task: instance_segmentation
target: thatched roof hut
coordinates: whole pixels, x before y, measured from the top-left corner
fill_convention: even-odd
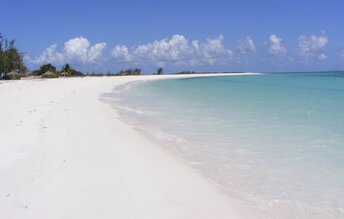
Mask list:
[[[10,72],[6,74],[6,76],[13,80],[16,79],[20,79],[21,78],[21,74],[13,70],[13,71]]]
[[[42,76],[42,78],[56,78],[59,76],[57,74],[50,71],[45,72]]]
[[[63,77],[70,76],[70,73],[69,73],[65,71],[64,71],[60,73],[60,76],[65,76]]]

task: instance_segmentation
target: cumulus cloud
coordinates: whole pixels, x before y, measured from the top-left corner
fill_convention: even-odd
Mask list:
[[[106,43],[98,43],[93,46],[90,46],[90,41],[83,37],[78,37],[73,39],[72,39],[64,43],[64,48],[65,54],[68,60],[81,62],[82,63],[92,63],[96,61],[99,58],[106,46]]]
[[[239,44],[238,49],[240,53],[244,54],[255,51],[256,50],[256,46],[255,46],[254,42],[250,36],[245,37],[244,39],[240,40]]]
[[[278,35],[273,34],[271,35],[270,35],[268,39],[265,43],[265,44],[267,47],[269,54],[274,55],[280,55],[285,53],[286,51],[285,47],[282,44],[282,39],[277,36]]]
[[[298,38],[298,46],[300,55],[306,57],[315,57],[319,60],[323,60],[327,59],[327,57],[323,52],[324,47],[326,46],[328,42],[328,38],[325,36],[318,36],[314,35],[306,36],[303,35]]]
[[[170,37],[135,46],[119,45],[115,45],[111,50],[107,51],[114,63],[122,63],[145,64],[159,66],[172,65],[200,65],[225,64],[232,63],[236,60],[239,60],[239,54],[245,54],[253,52],[257,50],[255,43],[251,37],[247,36],[239,41],[239,43],[234,53],[224,45],[224,36],[222,35],[214,38],[210,38],[204,41],[188,39],[185,36],[176,34]],[[67,41],[59,48],[57,44],[54,44],[45,49],[41,54],[35,57],[25,56],[26,61],[34,65],[38,65],[48,63],[59,65],[66,63],[87,65],[97,63],[102,60],[111,60],[103,55],[108,45],[104,42],[93,44],[86,38],[80,36]],[[301,56],[305,58],[299,60],[317,60],[321,61],[329,59],[324,52],[325,48],[329,41],[327,37],[323,35],[303,35],[298,38],[298,46],[296,50],[296,56],[292,58],[296,61]],[[264,43],[268,54],[275,56],[286,54],[286,49],[281,38],[275,34],[271,34]],[[340,56],[344,59],[344,50],[342,50]]]
[[[88,64],[95,63],[102,55],[103,51],[106,47],[106,43],[102,42],[103,43],[98,43],[92,46],[87,38],[81,37],[74,38],[64,43],[64,49],[60,52],[56,51],[57,47],[57,44],[53,44],[43,51],[39,56],[32,58],[29,56],[25,57],[31,64],[37,65],[46,63],[61,64],[65,62],[77,63]]]
[[[112,56],[119,60],[122,60],[127,62],[132,60],[132,56],[133,55],[129,54],[129,50],[127,46],[123,45],[118,45],[114,47],[112,51]]]
[[[118,45],[113,48],[111,52],[113,57],[118,61],[131,61],[141,63],[156,63],[163,64],[166,62],[173,62],[183,64],[193,64],[208,63],[212,64],[220,60],[226,61],[227,60],[231,60],[233,55],[231,50],[225,48],[223,43],[224,37],[223,35],[213,39],[208,39],[206,42],[202,43],[196,40],[191,41],[191,42],[182,35],[174,35],[170,38],[166,38],[161,40],[157,40],[153,42],[132,47],[131,49],[124,45]]]
[[[30,56],[25,57],[29,62],[35,65],[38,65],[44,63],[54,63],[59,64],[63,63],[65,59],[64,58],[63,54],[60,53],[56,51],[57,45],[58,44],[53,44],[47,48],[38,56],[34,58],[28,57]]]

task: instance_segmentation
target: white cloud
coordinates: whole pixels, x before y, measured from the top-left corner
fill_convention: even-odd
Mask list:
[[[196,40],[191,41],[191,43],[182,35],[174,35],[170,38],[167,38],[149,43],[136,46],[130,49],[124,45],[115,46],[112,50],[112,56],[118,61],[131,61],[141,63],[155,63],[160,65],[166,62],[174,62],[178,64],[192,64],[192,65],[204,63],[208,63],[212,64],[220,60],[227,61],[232,59],[232,52],[228,49],[225,48],[223,44],[224,36],[220,34],[219,38],[209,39],[203,44]]]
[[[224,35],[202,41],[188,39],[182,35],[173,35],[173,36],[152,42],[131,47],[124,45],[115,45],[108,54],[115,62],[119,62],[163,66],[170,64],[179,65],[201,65],[224,64],[233,63],[237,58],[232,51],[224,46]],[[38,65],[48,63],[59,65],[66,63],[77,64],[93,64],[110,57],[103,57],[107,44],[103,42],[91,44],[89,40],[81,36],[66,41],[59,49],[57,44],[54,44],[45,49],[41,54],[35,57],[26,56],[25,60],[34,65]],[[317,60],[321,61],[329,59],[324,51],[329,39],[323,35],[311,35],[307,36],[303,35],[298,38],[298,46],[297,51],[299,56],[305,57],[305,60]],[[283,44],[282,39],[275,34],[271,34],[264,43],[266,47],[267,51],[270,55],[282,55],[286,53],[286,49]],[[235,51],[241,54],[246,54],[257,50],[255,43],[250,36],[247,36],[240,40],[238,46]],[[344,49],[340,55],[344,60]],[[301,57],[295,56],[295,60]]]
[[[32,58],[29,56],[25,57],[31,64],[37,65],[46,63],[61,64],[65,62],[76,63],[74,62],[85,64],[95,63],[102,55],[103,51],[106,47],[106,43],[102,42],[103,43],[98,43],[92,46],[89,41],[85,38],[81,36],[81,37],[74,38],[64,43],[64,48],[62,52],[56,52],[57,44],[52,45],[43,51],[42,54],[36,57]]]
[[[224,37],[225,36],[221,35],[217,38],[212,39],[208,39],[206,43],[199,43],[198,41],[194,41],[192,42],[193,48],[190,50],[194,52],[193,56],[198,55],[195,57],[199,57],[202,60],[212,64],[216,62],[218,60],[232,60],[233,58],[233,52],[230,50],[225,48],[223,44]]]
[[[90,42],[85,38],[81,36],[70,40],[64,43],[64,50],[68,60],[81,62],[82,63],[92,63],[96,61],[101,55],[106,46],[106,43],[98,43],[93,46],[90,47]]]
[[[124,45],[118,45],[114,47],[112,51],[112,56],[116,58],[117,59],[125,61],[130,61],[132,60],[132,56],[133,55],[129,54],[129,48]]]
[[[29,62],[35,65],[38,65],[44,63],[53,63],[60,64],[64,62],[64,55],[56,51],[57,45],[58,44],[53,44],[47,48],[38,56],[34,58],[32,58],[29,56],[25,56],[25,59]]]
[[[65,53],[68,59],[71,60],[79,60],[82,62],[87,62],[88,58],[88,49],[90,45],[89,41],[86,39],[82,37],[79,37],[72,39],[64,43],[64,47]]]
[[[273,34],[271,36],[270,34],[268,41],[265,42],[266,45],[269,53],[272,55],[280,55],[285,53],[286,51],[285,47],[282,44],[282,39],[277,36],[278,35]]]
[[[89,48],[88,55],[88,62],[95,62],[101,57],[102,53],[106,47],[106,43],[102,42],[103,43],[98,43],[93,46]]]
[[[160,61],[158,60],[167,61],[176,61],[187,58],[190,52],[188,42],[184,36],[180,35],[174,35],[169,39],[165,39],[151,43],[140,45],[135,48],[133,52],[134,57],[142,60],[153,61]]]
[[[327,57],[323,52],[324,47],[326,46],[328,42],[328,38],[325,36],[314,36],[316,35],[305,36],[303,35],[298,38],[298,42],[299,52],[301,56],[308,57],[315,57],[319,60],[323,60],[327,59]]]
[[[244,39],[240,40],[239,44],[238,49],[240,52],[240,53],[245,54],[250,52],[254,52],[256,49],[256,47],[253,40],[252,40],[250,36],[245,37]]]

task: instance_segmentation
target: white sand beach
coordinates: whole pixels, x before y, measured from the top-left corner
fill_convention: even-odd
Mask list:
[[[109,218],[113,219],[140,218],[177,218],[194,219],[209,218],[213,219],[228,218],[259,218],[261,215],[251,207],[222,194],[221,190],[182,160],[167,152],[128,125],[122,122],[110,104],[101,101],[100,94],[109,92],[117,86],[133,81],[178,77],[191,77],[207,75],[153,75],[149,76],[95,77],[38,80],[0,81],[0,219],[44,219]]]

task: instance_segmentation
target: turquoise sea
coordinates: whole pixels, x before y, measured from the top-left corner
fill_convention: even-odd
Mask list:
[[[344,72],[328,72],[324,73],[274,73],[245,76],[224,76],[158,80],[126,84],[112,94],[115,102],[119,102],[122,107],[118,108],[121,118],[126,122],[133,125],[150,137],[162,143],[167,150],[176,153],[216,184],[227,194],[266,212],[285,212],[298,218],[311,218],[315,216],[322,218],[344,218]]]

